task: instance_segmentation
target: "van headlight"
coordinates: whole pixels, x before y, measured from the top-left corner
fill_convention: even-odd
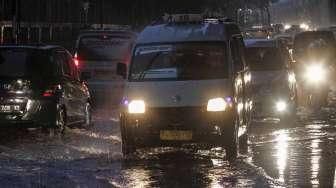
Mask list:
[[[323,66],[318,64],[313,64],[315,65],[310,65],[306,68],[305,77],[309,82],[314,83],[318,83],[324,80],[325,80],[326,72]]]
[[[227,102],[222,98],[213,98],[208,101],[207,107],[207,111],[214,112],[225,111],[225,110],[227,106]]]
[[[285,101],[279,100],[281,101],[277,101],[275,105],[277,106],[275,106],[277,111],[280,112],[284,112],[287,108],[287,103]]]
[[[145,102],[142,100],[132,100],[128,105],[128,112],[132,114],[140,114],[145,113]]]

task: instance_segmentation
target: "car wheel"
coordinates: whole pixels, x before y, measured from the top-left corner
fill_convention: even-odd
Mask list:
[[[59,108],[56,113],[55,123],[54,123],[53,127],[46,128],[45,130],[50,137],[53,137],[63,135],[65,133],[66,121],[66,114],[64,109],[63,108]]]
[[[136,150],[136,149],[133,143],[133,139],[130,128],[127,124],[127,118],[125,116],[121,115],[120,118],[121,137],[122,139],[122,152],[125,157],[126,157],[131,154],[135,152]]]
[[[238,149],[239,151],[238,144],[238,130],[237,126],[238,122],[238,118],[235,118],[237,119],[233,121],[231,126],[228,128],[224,130],[225,143],[225,147],[226,157],[228,161],[233,161],[237,158],[238,154]]]
[[[83,110],[85,110],[84,114],[85,114],[84,120],[83,127],[88,128],[93,126],[92,117],[92,109],[90,103],[86,103],[85,105],[85,109]]]

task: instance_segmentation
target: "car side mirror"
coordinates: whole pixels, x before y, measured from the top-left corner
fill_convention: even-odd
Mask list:
[[[80,76],[82,81],[86,81],[90,79],[91,77],[91,73],[89,72],[81,72],[81,75]]]
[[[127,68],[126,64],[122,63],[118,63],[117,66],[117,75],[121,76],[125,79],[126,79],[127,73]]]

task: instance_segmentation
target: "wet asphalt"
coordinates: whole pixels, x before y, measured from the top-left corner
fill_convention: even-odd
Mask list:
[[[294,125],[283,125],[278,122],[256,122],[252,125],[249,137],[249,143],[248,154],[240,155],[237,161],[231,164],[224,160],[226,152],[220,148],[215,148],[208,150],[191,147],[183,148],[156,148],[149,150],[140,150],[135,155],[128,158],[123,158],[121,152],[121,142],[117,112],[107,116],[96,115],[95,120],[95,126],[88,130],[79,128],[68,129],[64,137],[50,137],[38,130],[23,131],[19,130],[2,130],[0,138],[0,187],[211,187],[215,188],[220,187],[336,187],[336,121],[331,121],[333,116],[329,109],[330,115],[325,115],[312,118],[302,118]]]

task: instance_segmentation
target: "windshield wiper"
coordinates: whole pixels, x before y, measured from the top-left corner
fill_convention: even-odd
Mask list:
[[[161,51],[154,55],[151,60],[149,62],[145,68],[139,75],[137,79],[138,80],[143,80],[145,77],[147,73],[147,72],[152,66],[155,61],[163,52],[164,51]]]

